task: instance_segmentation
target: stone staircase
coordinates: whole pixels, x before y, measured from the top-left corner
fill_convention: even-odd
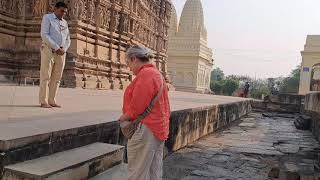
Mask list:
[[[103,143],[94,143],[89,145],[61,152],[31,160],[11,165],[5,166],[3,169],[3,180],[36,180],[40,179],[61,180],[78,180],[91,179],[98,180],[102,179],[119,180],[124,180],[126,175],[126,167],[123,163],[123,159],[124,147],[122,146]]]
[[[10,122],[1,126],[0,131],[0,180],[41,180],[45,179],[56,180],[77,180],[96,179],[125,180],[126,171],[126,167],[123,163],[124,151],[124,147],[116,144],[121,144],[119,133],[118,122],[86,121],[81,121],[77,117],[78,121],[68,120],[63,120],[64,124],[60,124],[57,119],[51,123],[47,120],[42,119],[41,123],[36,120],[20,122]]]

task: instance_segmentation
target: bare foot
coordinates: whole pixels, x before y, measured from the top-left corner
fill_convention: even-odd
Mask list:
[[[58,108],[61,108],[61,106],[57,104],[50,104],[50,106]]]
[[[39,107],[44,108],[52,108],[52,106],[48,104],[41,104],[41,106]]]

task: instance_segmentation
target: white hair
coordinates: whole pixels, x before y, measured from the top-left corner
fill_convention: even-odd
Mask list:
[[[150,49],[140,45],[136,45],[134,46],[129,48],[126,53],[127,58],[135,58],[133,57],[140,58],[144,58],[149,59],[153,57],[153,54],[151,50]]]

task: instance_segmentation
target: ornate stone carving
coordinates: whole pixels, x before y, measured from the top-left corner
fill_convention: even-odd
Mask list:
[[[124,32],[128,32],[129,26],[129,20],[128,15],[123,15],[123,30]]]
[[[72,0],[70,3],[70,4],[72,7],[71,9],[70,7],[69,14],[71,18],[76,18],[80,17],[80,12],[79,14],[80,7],[80,3],[83,1],[81,0]]]
[[[47,9],[47,1],[45,0],[34,0],[33,15],[36,17],[40,17],[44,14],[46,13]]]
[[[129,73],[124,63],[125,51],[128,46],[135,44],[142,44],[154,50],[156,64],[165,75],[167,71],[163,69],[166,57],[166,51],[158,47],[158,43],[163,43],[166,48],[166,39],[161,31],[159,27],[168,28],[168,25],[163,22],[164,12],[160,6],[170,6],[169,0],[62,0],[68,4],[68,15],[66,18],[69,22],[72,40],[74,42],[68,53],[66,68],[63,81],[66,86],[71,87],[77,87],[86,84],[86,87],[105,87],[109,88],[112,80],[112,88],[125,87]],[[31,72],[38,72],[39,56],[39,48],[41,45],[41,39],[39,34],[41,18],[49,9],[53,5],[59,0],[0,0],[0,14],[6,15],[0,17],[0,26],[5,28],[10,27],[9,31],[14,31],[5,35],[15,38],[13,34],[20,34],[25,33],[25,37],[19,37],[19,44],[20,47],[26,51],[22,52],[18,49],[12,48],[16,56],[22,57],[21,53],[33,53],[32,57],[28,55],[23,56],[27,58],[16,63],[13,56],[12,64],[17,64],[16,69],[22,69],[18,72],[26,72],[26,74],[19,74],[19,77],[24,77]],[[16,19],[25,19],[26,25],[19,24],[22,28],[18,28]],[[12,22],[7,22],[6,16],[11,16]],[[10,73],[12,65],[8,64],[7,68]],[[0,42],[0,47],[9,47],[4,45]],[[76,23],[77,20],[83,21],[80,23]],[[1,63],[5,61],[0,57]],[[13,45],[10,47],[16,47],[17,45]]]
[[[119,5],[121,4],[120,1],[122,0],[115,0],[115,3]]]
[[[108,9],[106,11],[106,16],[104,20],[105,25],[107,30],[109,30],[111,21],[111,11],[112,10]]]
[[[106,17],[106,13],[103,7],[99,6],[98,8],[97,17],[96,16],[97,20],[97,25],[101,27],[105,26],[104,25],[104,18]]]
[[[18,0],[17,3],[17,12],[19,16],[23,16],[24,15],[25,1],[26,0]]]
[[[88,0],[88,4],[87,5],[88,9],[87,18],[88,21],[92,21],[94,20],[95,8],[95,4],[94,0]]]
[[[0,9],[4,9],[5,8],[5,4],[6,0],[0,0]]]
[[[10,13],[15,13],[16,2],[13,0],[8,0],[6,5],[7,9]]]
[[[87,11],[86,4],[83,0],[79,0],[79,4],[78,17],[80,20],[85,20],[86,18]]]
[[[129,9],[130,5],[131,0],[125,0],[125,4],[127,8],[128,7]]]
[[[115,24],[114,22],[114,28],[116,32],[119,31],[120,19],[120,13],[117,11],[115,11],[114,14],[114,20]]]

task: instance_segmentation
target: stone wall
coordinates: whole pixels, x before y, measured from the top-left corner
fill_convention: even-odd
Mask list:
[[[170,152],[173,152],[184,147],[189,144],[194,142],[200,138],[205,136],[218,130],[229,125],[236,120],[240,119],[242,117],[251,112],[251,101],[248,100],[235,103],[216,105],[205,107],[191,109],[179,111],[172,112],[171,116],[170,125],[170,131],[169,138],[166,143],[167,150]]]
[[[264,100],[262,101],[258,100],[254,100],[252,104],[253,108],[257,110],[260,110],[274,112],[296,113],[301,112],[303,109],[302,103],[303,104],[304,97],[303,95],[291,94],[280,94],[278,95],[274,95],[266,96]]]
[[[305,109],[305,113],[309,115],[311,117],[312,121],[311,127],[312,129],[313,134],[316,136],[317,140],[320,140],[320,93],[312,93],[306,95],[304,107]]]
[[[305,111],[304,113],[311,117],[311,130],[317,140],[320,141],[320,92],[316,92],[318,93],[313,93],[307,94],[305,98],[304,111]],[[315,165],[315,169],[319,174],[320,170],[320,151],[318,148],[317,157],[314,159],[316,160]]]
[[[67,54],[67,58],[66,69],[63,76],[62,86],[71,87],[114,89],[124,89],[132,78],[125,64],[125,51],[128,46],[135,44],[142,44],[152,49],[155,54],[154,62],[167,79],[167,49],[168,33],[171,10],[171,4],[169,0],[63,0],[69,5],[69,11],[67,17],[71,34],[71,46]],[[40,58],[39,51],[41,44],[40,31],[40,27],[42,16],[52,10],[52,5],[58,0],[0,0],[0,81],[9,81],[22,82],[25,77],[39,77],[39,70]]]

